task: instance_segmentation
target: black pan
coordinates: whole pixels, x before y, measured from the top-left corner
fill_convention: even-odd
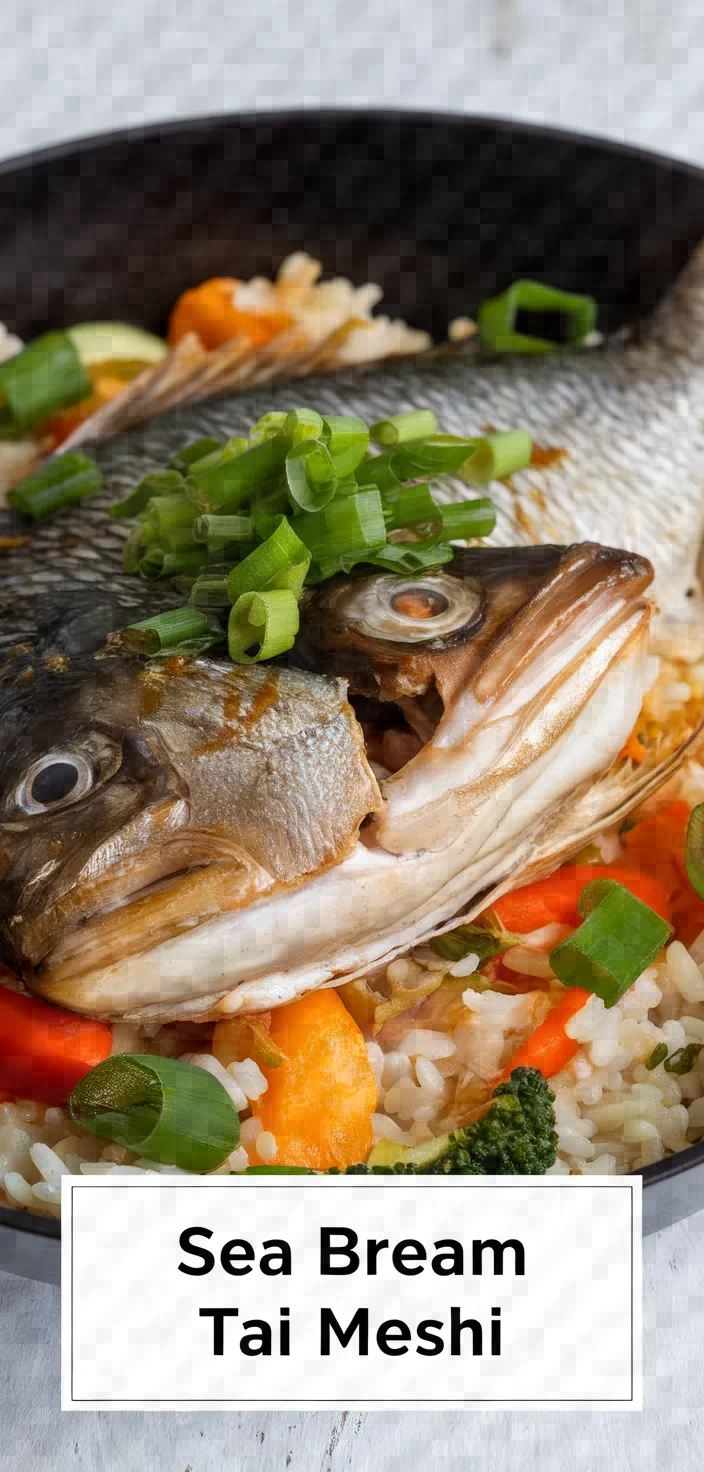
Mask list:
[[[382,285],[385,309],[442,338],[452,317],[471,314],[480,300],[523,275],[598,297],[601,327],[612,330],[651,311],[704,233],[704,172],[639,150],[543,128],[482,118],[364,110],[262,114],[160,125],[69,144],[0,166],[0,319],[23,337],[81,320],[118,318],[163,331],[170,308],[182,289],[212,275],[271,275],[288,252],[302,248],[323,260],[326,271]],[[655,1230],[704,1207],[704,1142],[643,1171],[646,1231]],[[58,1281],[58,1225],[0,1209],[0,1267]]]

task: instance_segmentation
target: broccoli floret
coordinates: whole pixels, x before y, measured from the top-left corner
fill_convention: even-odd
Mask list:
[[[535,1175],[544,1174],[555,1161],[557,1141],[553,1103],[555,1097],[542,1074],[534,1068],[518,1067],[512,1071],[510,1080],[497,1086],[489,1110],[475,1123],[416,1147],[393,1146],[384,1141],[373,1151],[367,1164],[348,1167],[347,1174],[506,1174]]]

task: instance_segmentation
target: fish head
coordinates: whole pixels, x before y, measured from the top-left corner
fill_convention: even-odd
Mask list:
[[[341,680],[268,666],[238,667],[227,661],[174,657],[146,663],[107,648],[94,653],[54,654],[28,666],[21,652],[8,659],[3,690],[5,739],[0,757],[0,946],[3,959],[45,996],[71,1006],[80,973],[151,946],[341,859],[355,843],[361,821],[380,804],[378,787],[366,761],[362,736]]]
[[[447,847],[486,804],[487,795],[513,780],[516,798],[523,778],[551,760],[558,745],[613,665],[622,679],[611,684],[602,730],[582,733],[585,750],[573,753],[575,785],[587,756],[585,776],[609,766],[636,719],[644,690],[653,678],[652,661],[646,663],[646,643],[651,607],[646,591],[654,576],[649,562],[639,555],[591,543],[572,546],[456,549],[452,564],[425,575],[404,579],[387,575],[337,581],[310,595],[303,613],[302,654],[311,662],[317,655],[347,677],[367,734],[368,749],[376,752],[384,804],[364,838],[397,853]],[[613,731],[624,731],[615,748]]]

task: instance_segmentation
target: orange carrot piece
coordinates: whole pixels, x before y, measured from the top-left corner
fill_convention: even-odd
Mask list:
[[[581,923],[577,902],[584,887],[593,879],[610,878],[620,883],[662,917],[669,921],[669,893],[652,875],[638,872],[636,866],[586,864],[564,866],[546,879],[517,889],[493,902],[491,907],[506,929],[516,934],[526,934],[552,923],[576,926]]]
[[[270,1033],[284,1058],[277,1068],[263,1067],[269,1086],[254,1108],[265,1128],[275,1136],[278,1148],[274,1163],[325,1170],[333,1166],[340,1168],[365,1160],[372,1146],[372,1117],[377,1105],[377,1089],[361,1031],[334,990],[319,990],[272,1011]]]
[[[623,843],[628,855],[628,864],[656,878],[671,896],[680,888],[682,879],[687,881],[686,860],[686,831],[691,810],[689,804],[679,799],[668,804],[653,816],[637,822],[634,827],[623,834]]]
[[[523,1042],[496,1082],[501,1082],[509,1078],[512,1070],[520,1066],[537,1068],[548,1080],[567,1066],[581,1045],[566,1035],[565,1025],[587,1002],[591,994],[582,988],[570,988],[535,1031]]]
[[[199,286],[184,292],[176,303],[170,318],[167,335],[168,342],[172,347],[190,332],[195,332],[206,349],[210,351],[239,336],[245,338],[251,347],[262,347],[290,325],[291,319],[284,313],[260,313],[237,309],[233,302],[233,295],[239,283],[235,278],[211,278]]]
[[[112,1029],[105,1023],[80,1016],[5,988],[0,988],[0,1086],[16,1096],[37,1100],[50,1105],[63,1104],[81,1078],[92,1068],[109,1056],[112,1046]]]

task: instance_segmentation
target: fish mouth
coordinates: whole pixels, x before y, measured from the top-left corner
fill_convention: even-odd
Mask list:
[[[51,999],[59,1000],[68,985],[93,969],[107,967],[124,958],[171,939],[228,910],[249,903],[270,889],[273,877],[235,845],[209,834],[181,835],[156,850],[119,862],[95,880],[76,884],[41,916],[41,927],[30,928],[23,938],[31,967],[30,986]]]

